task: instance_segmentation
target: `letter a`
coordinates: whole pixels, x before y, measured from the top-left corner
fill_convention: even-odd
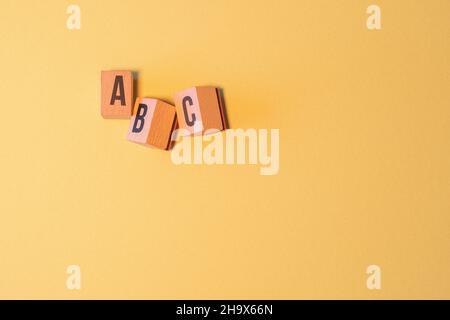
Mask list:
[[[110,105],[114,105],[114,104],[116,100],[120,100],[122,106],[125,106],[126,104],[125,100],[124,87],[124,83],[123,76],[116,76],[115,79],[112,96],[111,97]],[[119,90],[120,91],[119,95],[117,95],[117,91]]]
[[[69,290],[80,290],[81,288],[81,270],[79,266],[77,265],[72,265],[68,266],[66,271],[70,276],[67,278],[66,285]]]
[[[69,5],[67,8],[66,13],[71,15],[68,18],[66,23],[66,27],[70,30],[72,30],[77,29],[77,30],[81,29],[81,11],[79,6],[77,5]]]
[[[366,12],[367,14],[371,14],[367,19],[366,25],[369,30],[380,30],[381,28],[381,10],[379,6],[377,5],[369,5]]]
[[[369,267],[368,265],[366,272],[369,276],[367,279],[366,284],[368,289],[371,290],[375,290],[373,289],[380,290],[381,288],[381,269],[379,266],[375,265],[370,265]]]

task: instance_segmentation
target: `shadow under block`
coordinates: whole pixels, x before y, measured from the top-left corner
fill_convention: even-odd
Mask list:
[[[133,76],[131,71],[101,71],[101,114],[104,118],[111,119],[128,119],[132,116],[133,102]]]
[[[177,93],[174,98],[179,126],[182,129],[186,129],[193,135],[203,134],[208,130],[214,129],[218,131],[221,131],[225,129],[225,125],[222,101],[220,91],[218,88],[207,86],[202,86],[200,87],[193,87]]]
[[[141,98],[137,98],[135,105],[134,112],[131,118],[130,124],[127,137],[128,140],[143,145],[156,147],[161,149],[168,150],[171,144],[171,135],[176,123],[176,114],[175,107],[167,103],[157,99]]]

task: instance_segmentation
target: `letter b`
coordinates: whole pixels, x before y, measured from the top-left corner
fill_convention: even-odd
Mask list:
[[[138,111],[137,109],[135,120],[133,126],[132,132],[134,133],[138,133],[142,131],[143,127],[144,127],[145,119],[147,112],[148,108],[146,104],[139,104]],[[138,125],[139,123],[139,127]]]

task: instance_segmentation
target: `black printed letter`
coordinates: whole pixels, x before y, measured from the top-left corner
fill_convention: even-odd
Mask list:
[[[187,109],[187,105],[188,103],[191,107],[193,105],[193,101],[191,97],[189,96],[185,96],[187,97],[184,97],[182,102],[184,115],[185,120],[187,125],[189,126],[193,126],[196,120],[196,117],[194,113],[192,113],[192,120],[189,120],[189,117]]]
[[[145,120],[144,120],[147,113],[147,105],[145,104],[139,104],[139,106],[136,115],[132,131],[133,133],[137,133],[141,132],[144,126],[144,124]],[[139,121],[139,127],[137,126],[138,124]]]
[[[125,103],[124,85],[123,80],[123,76],[116,76],[115,79],[112,96],[111,98],[110,105],[114,105],[114,104],[116,100],[120,100],[122,106],[125,106],[126,102]],[[119,90],[120,94],[118,96],[117,94],[117,90]]]

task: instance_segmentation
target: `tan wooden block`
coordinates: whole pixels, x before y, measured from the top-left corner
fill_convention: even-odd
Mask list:
[[[133,109],[133,76],[131,71],[101,71],[101,114],[104,118],[113,119],[128,119],[131,117]]]
[[[225,125],[224,112],[219,88],[207,86],[200,86],[187,89],[177,93],[174,97],[178,121],[180,128],[187,129],[190,133],[195,135],[200,134],[204,134],[206,130],[215,129],[221,131],[227,127]]]
[[[171,136],[176,124],[176,114],[175,107],[163,101],[157,99],[143,98],[137,98],[131,119],[127,137],[128,140],[142,145],[151,146],[166,150],[170,149],[171,143]]]

